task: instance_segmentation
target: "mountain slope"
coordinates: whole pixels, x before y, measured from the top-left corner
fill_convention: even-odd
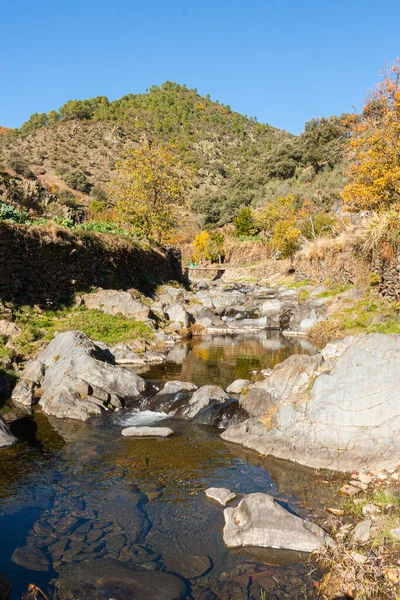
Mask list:
[[[106,97],[69,101],[56,112],[35,114],[18,130],[10,130],[0,137],[0,169],[7,170],[9,175],[17,174],[21,178],[35,178],[53,194],[73,193],[75,198],[68,203],[88,206],[90,193],[104,198],[104,191],[113,174],[115,164],[126,148],[146,140],[161,143],[173,142],[177,147],[184,162],[191,165],[195,174],[191,194],[195,211],[201,215],[206,224],[213,226],[228,222],[242,205],[266,203],[271,195],[283,195],[295,188],[300,189],[297,180],[308,164],[313,165],[310,180],[319,172],[319,161],[309,154],[310,140],[306,137],[297,138],[288,133],[234,112],[229,107],[200,96],[197,91],[167,81],[160,87],[154,86],[144,94],[128,95],[110,103]],[[327,120],[315,122],[311,129],[311,148],[316,141],[322,160],[333,142],[341,139],[341,126],[335,121]],[[328,165],[331,170],[341,161],[341,153],[339,149]],[[77,178],[83,183],[79,186],[70,182]]]

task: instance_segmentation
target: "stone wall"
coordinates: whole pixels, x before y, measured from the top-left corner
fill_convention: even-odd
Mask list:
[[[394,257],[390,260],[383,258],[379,252],[376,252],[372,259],[371,272],[377,276],[375,282],[381,295],[389,300],[393,300],[397,301],[400,300],[400,254]]]
[[[182,281],[181,256],[177,249],[170,247],[155,249],[148,246],[142,247],[122,238],[90,233],[86,233],[78,235],[62,228],[34,227],[0,223],[0,299],[13,300],[21,304],[35,304],[44,305],[55,304],[70,299],[77,291],[86,291],[93,287],[100,287],[108,289],[124,289],[135,288],[149,295],[159,283],[173,280]]]

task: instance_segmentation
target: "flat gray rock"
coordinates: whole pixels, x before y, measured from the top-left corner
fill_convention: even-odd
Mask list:
[[[236,494],[230,490],[226,488],[217,488],[208,488],[205,492],[206,496],[210,499],[215,501],[219,503],[220,505],[225,506],[231,501],[236,498]]]
[[[154,427],[144,426],[142,427],[129,427],[122,430],[121,433],[124,437],[137,437],[141,438],[148,437],[169,437],[174,435],[174,431],[167,427]]]
[[[95,560],[89,560],[62,566],[58,577],[55,582],[56,590],[55,600],[63,600],[67,597],[71,600],[97,600],[101,598],[107,599],[142,600],[183,600],[187,595],[187,588],[184,582],[177,576],[171,573],[152,571],[127,565],[120,561],[106,558],[102,558]]]
[[[303,552],[312,552],[325,545],[332,545],[333,541],[323,529],[313,523],[304,520],[292,514],[280,505],[269,495],[260,493],[252,493],[243,498],[236,508],[226,508],[224,512],[225,524],[223,532],[223,541],[228,548],[255,547],[273,548]]]
[[[34,546],[28,545],[24,547],[16,548],[11,558],[13,562],[30,570],[37,571],[49,571],[49,564],[48,560],[43,552]]]
[[[371,519],[367,519],[357,524],[353,532],[352,536],[352,540],[354,543],[358,543],[362,544],[368,542],[370,538],[370,534],[372,523]]]

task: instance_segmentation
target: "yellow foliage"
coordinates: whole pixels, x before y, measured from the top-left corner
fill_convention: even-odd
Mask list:
[[[356,163],[350,167],[348,172],[349,182],[345,187],[342,195],[346,205],[353,211],[372,210],[382,210],[395,203],[400,201],[400,59],[390,69],[386,68],[384,80],[377,87],[367,100],[360,118],[353,126],[353,137],[351,145],[356,154]]]
[[[294,220],[287,219],[289,220],[283,220],[277,223],[274,229],[273,236],[273,242],[276,249],[281,252],[283,258],[288,258],[292,259],[295,253],[299,249],[300,235],[300,230],[296,228]]]
[[[154,144],[143,144],[139,147],[128,151],[121,162],[117,164],[115,179],[109,185],[110,196],[115,203],[115,215],[124,225],[128,224],[135,230],[145,236],[154,236],[161,240],[165,238],[176,225],[176,207],[183,204],[185,199],[185,193],[188,187],[190,172],[180,161],[175,149],[171,146],[167,147],[158,146]]]
[[[202,260],[210,260],[210,255],[209,248],[211,239],[209,234],[207,231],[203,231],[196,236],[193,242],[194,251],[193,255],[193,259],[194,259],[196,263]]]

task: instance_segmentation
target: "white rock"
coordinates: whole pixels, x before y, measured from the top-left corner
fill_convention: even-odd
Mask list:
[[[45,414],[61,418],[86,420],[92,415],[101,415],[104,410],[103,403],[98,400],[107,401],[115,393],[124,403],[137,400],[145,389],[146,385],[144,380],[126,369],[104,362],[105,354],[81,331],[72,331],[59,334],[33,361],[27,364],[20,381],[14,390],[12,396],[13,401],[26,405],[38,402]]]
[[[355,543],[365,543],[369,541],[370,537],[370,533],[372,522],[369,518],[357,524],[352,535],[352,541]]]
[[[355,486],[365,491],[366,490],[368,489],[368,485],[360,480],[350,480],[349,484],[353,486]]]
[[[242,393],[243,389],[247,387],[247,386],[251,384],[251,380],[239,379],[237,380],[236,380],[231,384],[227,387],[226,391],[229,393],[238,394]]]
[[[372,482],[373,477],[369,475],[364,473],[360,473],[358,476],[358,480],[368,485]]]
[[[365,504],[362,508],[362,514],[365,516],[372,515],[376,515],[382,513],[381,508],[373,504]]]
[[[130,427],[126,428],[121,431],[121,435],[128,437],[137,437],[141,438],[148,437],[169,437],[174,435],[174,431],[167,427],[154,427],[145,426],[141,427]]]
[[[294,515],[277,503],[268,494],[254,493],[244,497],[236,508],[228,508],[224,509],[225,524],[223,532],[223,537],[225,545],[230,548],[249,547],[260,547],[284,549],[305,552],[312,552],[325,544],[332,545],[333,541],[323,529],[313,523],[304,520]]]
[[[206,496],[211,499],[217,502],[223,506],[227,506],[225,505],[236,497],[236,494],[230,490],[226,488],[208,488],[205,492]]]

